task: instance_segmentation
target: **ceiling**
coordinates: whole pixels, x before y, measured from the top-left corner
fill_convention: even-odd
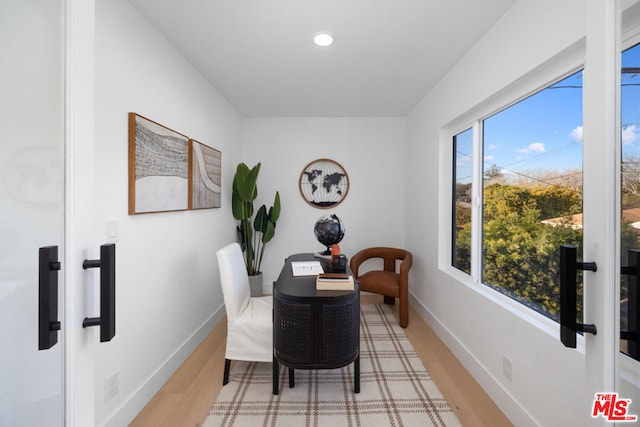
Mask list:
[[[204,0],[129,0],[205,77],[244,117],[266,117],[405,116],[443,76],[504,13],[516,0]],[[326,30],[334,36],[335,42],[331,47],[319,48],[312,43],[313,34]]]

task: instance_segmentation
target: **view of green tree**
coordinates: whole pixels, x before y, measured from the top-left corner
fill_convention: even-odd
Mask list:
[[[455,239],[455,257],[453,265],[466,273],[470,274],[471,268],[471,221],[470,210],[469,213],[469,221],[457,227]],[[459,207],[456,211],[460,211]]]
[[[582,197],[579,192],[566,187],[556,186],[548,186],[544,187],[536,187],[531,190],[531,194],[536,201],[536,205],[540,212],[540,217],[546,219],[581,213],[582,209],[581,203]]]
[[[622,210],[633,208],[640,206],[640,158],[630,154],[629,155],[625,155],[621,167],[621,184],[622,206]]]
[[[555,320],[559,319],[559,274],[558,270],[559,248],[561,244],[577,246],[579,254],[582,250],[582,230],[578,227],[572,227],[570,214],[581,211],[581,196],[572,191],[556,186],[535,187],[530,189],[521,186],[493,184],[484,188],[483,235],[483,259],[482,280],[486,284]],[[542,220],[563,217],[556,225],[543,224]]]
[[[487,180],[499,179],[503,177],[503,175],[502,171],[499,167],[495,165],[491,165],[488,170],[486,170],[484,175]]]
[[[482,282],[554,320],[559,321],[559,246],[564,245],[577,246],[578,254],[582,254],[582,236],[581,217],[577,222],[573,216],[582,212],[582,198],[579,191],[559,185],[526,185],[515,183],[507,184],[489,183],[484,188],[483,198],[482,263]],[[470,272],[471,248],[471,210],[468,203],[458,202],[456,206],[455,266],[463,271]],[[639,234],[628,221],[621,221],[621,247],[631,248],[640,246]],[[458,183],[456,190],[458,200],[465,199],[468,186]],[[580,319],[582,298],[578,298],[578,315]],[[578,294],[582,294],[581,283]]]
[[[581,195],[574,191],[558,186],[541,186],[528,188],[519,185],[490,184],[484,188],[483,201],[483,243],[482,282],[557,321],[559,317],[559,287],[558,270],[559,248],[562,244],[575,245],[580,253],[582,249],[582,231],[580,227],[571,227],[571,214],[581,212]],[[456,243],[457,267],[465,271],[470,270],[471,232],[470,216],[460,214],[456,216],[469,222],[457,224]],[[554,225],[545,224],[541,221],[551,218],[562,218]]]

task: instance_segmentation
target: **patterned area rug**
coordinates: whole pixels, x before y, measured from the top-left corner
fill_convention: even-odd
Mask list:
[[[203,426],[207,427],[228,426],[252,427],[265,426],[422,426],[461,426],[427,372],[390,309],[386,305],[362,304],[361,309],[361,346],[360,350],[361,392],[354,394],[353,364],[340,369],[324,370],[295,370],[295,388],[289,388],[286,368],[281,365],[280,378],[280,395],[272,395],[272,363],[238,362],[232,369],[229,383],[223,387]]]

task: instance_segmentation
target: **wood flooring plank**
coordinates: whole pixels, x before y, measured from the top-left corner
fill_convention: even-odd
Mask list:
[[[137,416],[130,425],[132,427],[137,427],[158,426],[162,425],[170,414],[181,413],[182,409],[181,406],[184,398],[181,394],[167,393],[161,390],[154,397]]]
[[[198,376],[206,364],[211,360],[211,356],[220,346],[224,341],[226,337],[226,319],[225,322],[220,322],[180,367],[172,377],[168,381],[162,389],[174,393],[185,393]]]

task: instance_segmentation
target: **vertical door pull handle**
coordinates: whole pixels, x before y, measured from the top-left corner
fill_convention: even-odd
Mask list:
[[[640,249],[628,249],[628,266],[621,266],[621,274],[629,276],[627,280],[627,305],[628,309],[627,318],[627,330],[620,330],[620,339],[628,340],[627,347],[627,354],[637,360],[640,360],[640,344],[639,340],[640,324],[640,291],[639,286],[640,258]]]
[[[592,324],[583,324],[577,322],[577,270],[597,271],[597,266],[595,262],[577,262],[577,251],[575,246],[561,245],[560,248],[560,334],[561,342],[567,347],[572,348],[576,348],[576,340],[577,332],[590,333],[596,335],[597,331],[596,325]]]
[[[38,304],[39,310],[38,331],[38,350],[44,350],[49,349],[58,342],[58,332],[61,328],[61,324],[58,318],[58,272],[61,268],[61,264],[58,259],[58,246],[48,246],[39,248],[39,298]]]
[[[83,265],[83,269],[94,268],[100,268],[100,317],[85,318],[83,322],[83,327],[100,326],[100,342],[109,342],[115,335],[115,244],[105,244],[100,247],[100,260],[84,260]]]

